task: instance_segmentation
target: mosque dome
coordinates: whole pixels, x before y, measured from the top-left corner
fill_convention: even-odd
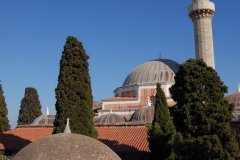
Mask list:
[[[120,159],[117,154],[104,144],[97,140],[90,137],[84,136],[85,135],[76,134],[60,133],[62,134],[57,134],[46,137],[32,143],[31,143],[18,152],[13,158],[12,160],[67,160],[120,160]]]
[[[152,123],[154,115],[154,107],[152,106],[145,106],[141,108],[137,110],[136,110],[132,116],[131,121],[134,123],[145,123],[143,124],[148,123],[146,124]]]
[[[112,113],[108,114],[106,114],[99,117],[95,120],[95,123],[98,124],[118,124],[125,123],[125,120],[120,116],[116,114]]]
[[[240,89],[239,87],[238,92],[236,92],[225,97],[225,98],[229,103],[233,104],[234,108],[233,115],[233,121],[240,121]]]
[[[52,115],[44,114],[38,117],[33,121],[31,125],[34,126],[53,126],[53,123],[55,119],[55,115]]]
[[[123,84],[123,86],[138,84],[139,85],[150,85],[154,84],[159,83],[163,84],[174,83],[174,77],[176,73],[177,73],[179,69],[179,65],[177,62],[167,59],[155,59],[157,60],[152,60],[144,63],[135,68],[132,72],[128,75]]]

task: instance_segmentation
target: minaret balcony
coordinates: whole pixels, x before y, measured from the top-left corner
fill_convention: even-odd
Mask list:
[[[207,1],[195,1],[197,2],[193,2],[192,5],[190,5],[188,10],[189,12],[190,15],[191,13],[199,10],[210,10],[215,11],[215,6],[213,2]]]

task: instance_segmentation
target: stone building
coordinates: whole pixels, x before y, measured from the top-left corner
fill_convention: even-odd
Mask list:
[[[197,60],[198,59],[203,59],[206,64],[211,67],[215,68],[214,53],[213,37],[212,28],[212,19],[215,13],[215,7],[214,3],[213,3],[208,0],[192,0],[192,4],[189,7],[189,15],[193,22],[194,26],[195,47],[195,52]]]
[[[238,85],[238,89],[237,92],[230,94],[226,96],[226,100],[234,106],[233,116],[233,120],[231,121],[236,122],[240,122],[240,85]]]
[[[169,92],[169,88],[174,84],[174,77],[179,68],[179,64],[173,60],[165,59],[154,59],[139,65],[131,72],[127,76],[122,86],[120,86],[114,90],[114,97],[102,100],[101,105],[97,104],[95,106],[96,113],[95,119],[96,129],[98,133],[98,140],[105,144],[121,157],[124,160],[146,160],[149,156],[150,152],[148,142],[147,127],[144,125],[151,123],[153,119],[156,89],[156,84],[160,83],[167,98],[168,107],[173,107],[176,103],[173,101]],[[208,0],[192,0],[192,3],[189,8],[189,15],[193,22],[194,27],[196,58],[204,60],[208,66],[215,68],[212,29],[212,18],[215,13],[215,7],[213,3]],[[11,130],[4,133],[0,134],[0,152],[3,151],[7,153],[15,153],[28,144],[50,135],[52,134],[54,117],[55,116],[47,114],[39,117],[30,125],[20,126],[14,130]],[[237,139],[240,143],[240,85],[238,91],[225,97],[227,100],[234,105],[233,119],[232,126],[236,133]],[[60,142],[62,140],[61,135],[55,139]],[[48,139],[44,138],[44,142],[48,142]],[[58,144],[60,148],[64,145]],[[82,141],[80,137],[79,142]]]
[[[174,77],[177,72],[179,67],[178,63],[172,60],[166,59],[157,59],[146,62],[140,65],[131,72],[124,81],[123,85],[115,89],[113,98],[109,98],[102,100],[102,106],[98,113],[96,117],[95,117],[97,124],[122,124],[124,119],[126,123],[149,123],[149,114],[151,110],[151,106],[154,106],[155,102],[156,86],[157,83],[160,83],[165,94],[167,98],[167,102],[169,107],[173,106],[175,103],[172,99],[168,89],[174,84]],[[214,53],[213,37],[212,28],[212,19],[215,13],[215,4],[207,0],[192,0],[192,3],[189,7],[189,15],[193,22],[194,26],[195,47],[195,51],[196,59],[202,59],[209,66],[215,68]],[[134,115],[136,120],[136,114],[133,113],[137,112],[142,114],[137,119],[141,121],[132,121]],[[111,120],[116,120],[116,119],[120,121],[108,121]],[[148,119],[148,122],[145,120],[143,119]]]
[[[179,64],[173,60],[165,59],[154,59],[146,62],[136,67],[126,78],[122,86],[119,87],[114,90],[114,97],[102,100],[102,108],[98,112],[97,116],[95,117],[96,121],[95,120],[96,124],[112,124],[135,123],[150,123],[153,115],[153,107],[155,104],[156,84],[160,83],[164,92],[166,96],[169,107],[173,106],[175,103],[172,99],[168,89],[175,83],[174,77],[177,72],[179,68]]]

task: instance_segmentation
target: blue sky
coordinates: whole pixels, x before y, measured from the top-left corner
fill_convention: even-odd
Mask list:
[[[42,106],[43,113],[48,105],[51,113],[55,114],[55,89],[57,85],[57,79],[59,71],[59,64],[64,44],[68,35],[72,35],[78,38],[83,44],[85,49],[90,57],[90,72],[94,99],[99,100],[113,96],[113,90],[122,84],[127,75],[138,65],[146,61],[153,59],[158,58],[161,52],[163,58],[172,59],[180,63],[190,58],[195,58],[193,31],[192,23],[188,16],[187,9],[191,0],[109,0],[71,0],[67,1],[59,0],[37,0],[39,1],[26,0],[16,1],[18,0],[1,1],[0,11],[0,79],[3,86],[4,94],[8,107],[11,126],[15,128],[22,97],[23,99],[25,87],[35,87],[38,91],[39,96]],[[213,23],[215,55],[216,68],[223,81],[229,88],[229,92],[235,92],[237,88],[237,84],[240,80],[240,32],[239,7],[240,1],[220,1],[215,0],[216,12]]]

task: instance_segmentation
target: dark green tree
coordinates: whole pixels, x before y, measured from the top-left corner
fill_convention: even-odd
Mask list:
[[[21,100],[21,104],[19,112],[18,123],[18,125],[22,125],[31,124],[35,119],[41,115],[42,115],[41,109],[41,105],[40,103],[38,94],[36,89],[31,87],[27,87],[26,89],[25,87],[25,93],[23,99]]]
[[[175,159],[174,146],[173,148],[174,142],[174,138],[176,134],[175,128],[168,108],[165,95],[161,88],[161,84],[157,84],[157,92],[155,97],[156,99],[154,115],[154,119],[151,126],[149,127],[148,134],[149,147],[151,151],[153,160],[166,160]]]
[[[92,111],[93,101],[90,76],[89,75],[89,66],[88,62],[89,56],[85,52],[82,43],[78,41],[76,37],[68,36],[67,40],[62,53],[62,57],[60,63],[60,71],[58,79],[58,85],[56,89],[56,112],[57,110],[56,118],[54,124],[54,129],[53,133],[60,133],[64,131],[65,126],[67,118],[71,119],[70,120],[70,128],[73,133],[78,133],[92,137],[96,137],[96,132],[93,120],[93,113]]]
[[[190,59],[185,63],[181,65],[179,71],[175,77],[175,84],[170,89],[170,93],[172,94],[172,98],[178,103],[174,111],[174,122],[177,132],[180,133],[176,141],[176,146],[175,150],[177,153],[179,159],[197,159],[201,160],[210,159],[224,159],[228,160],[240,158],[239,149],[230,126],[232,115],[233,107],[224,99],[224,95],[227,91],[227,87],[225,86],[216,72],[213,68],[209,67],[201,60],[194,60]]]
[[[10,129],[9,121],[7,116],[8,112],[7,107],[3,93],[2,85],[0,83],[0,133],[4,132]]]

